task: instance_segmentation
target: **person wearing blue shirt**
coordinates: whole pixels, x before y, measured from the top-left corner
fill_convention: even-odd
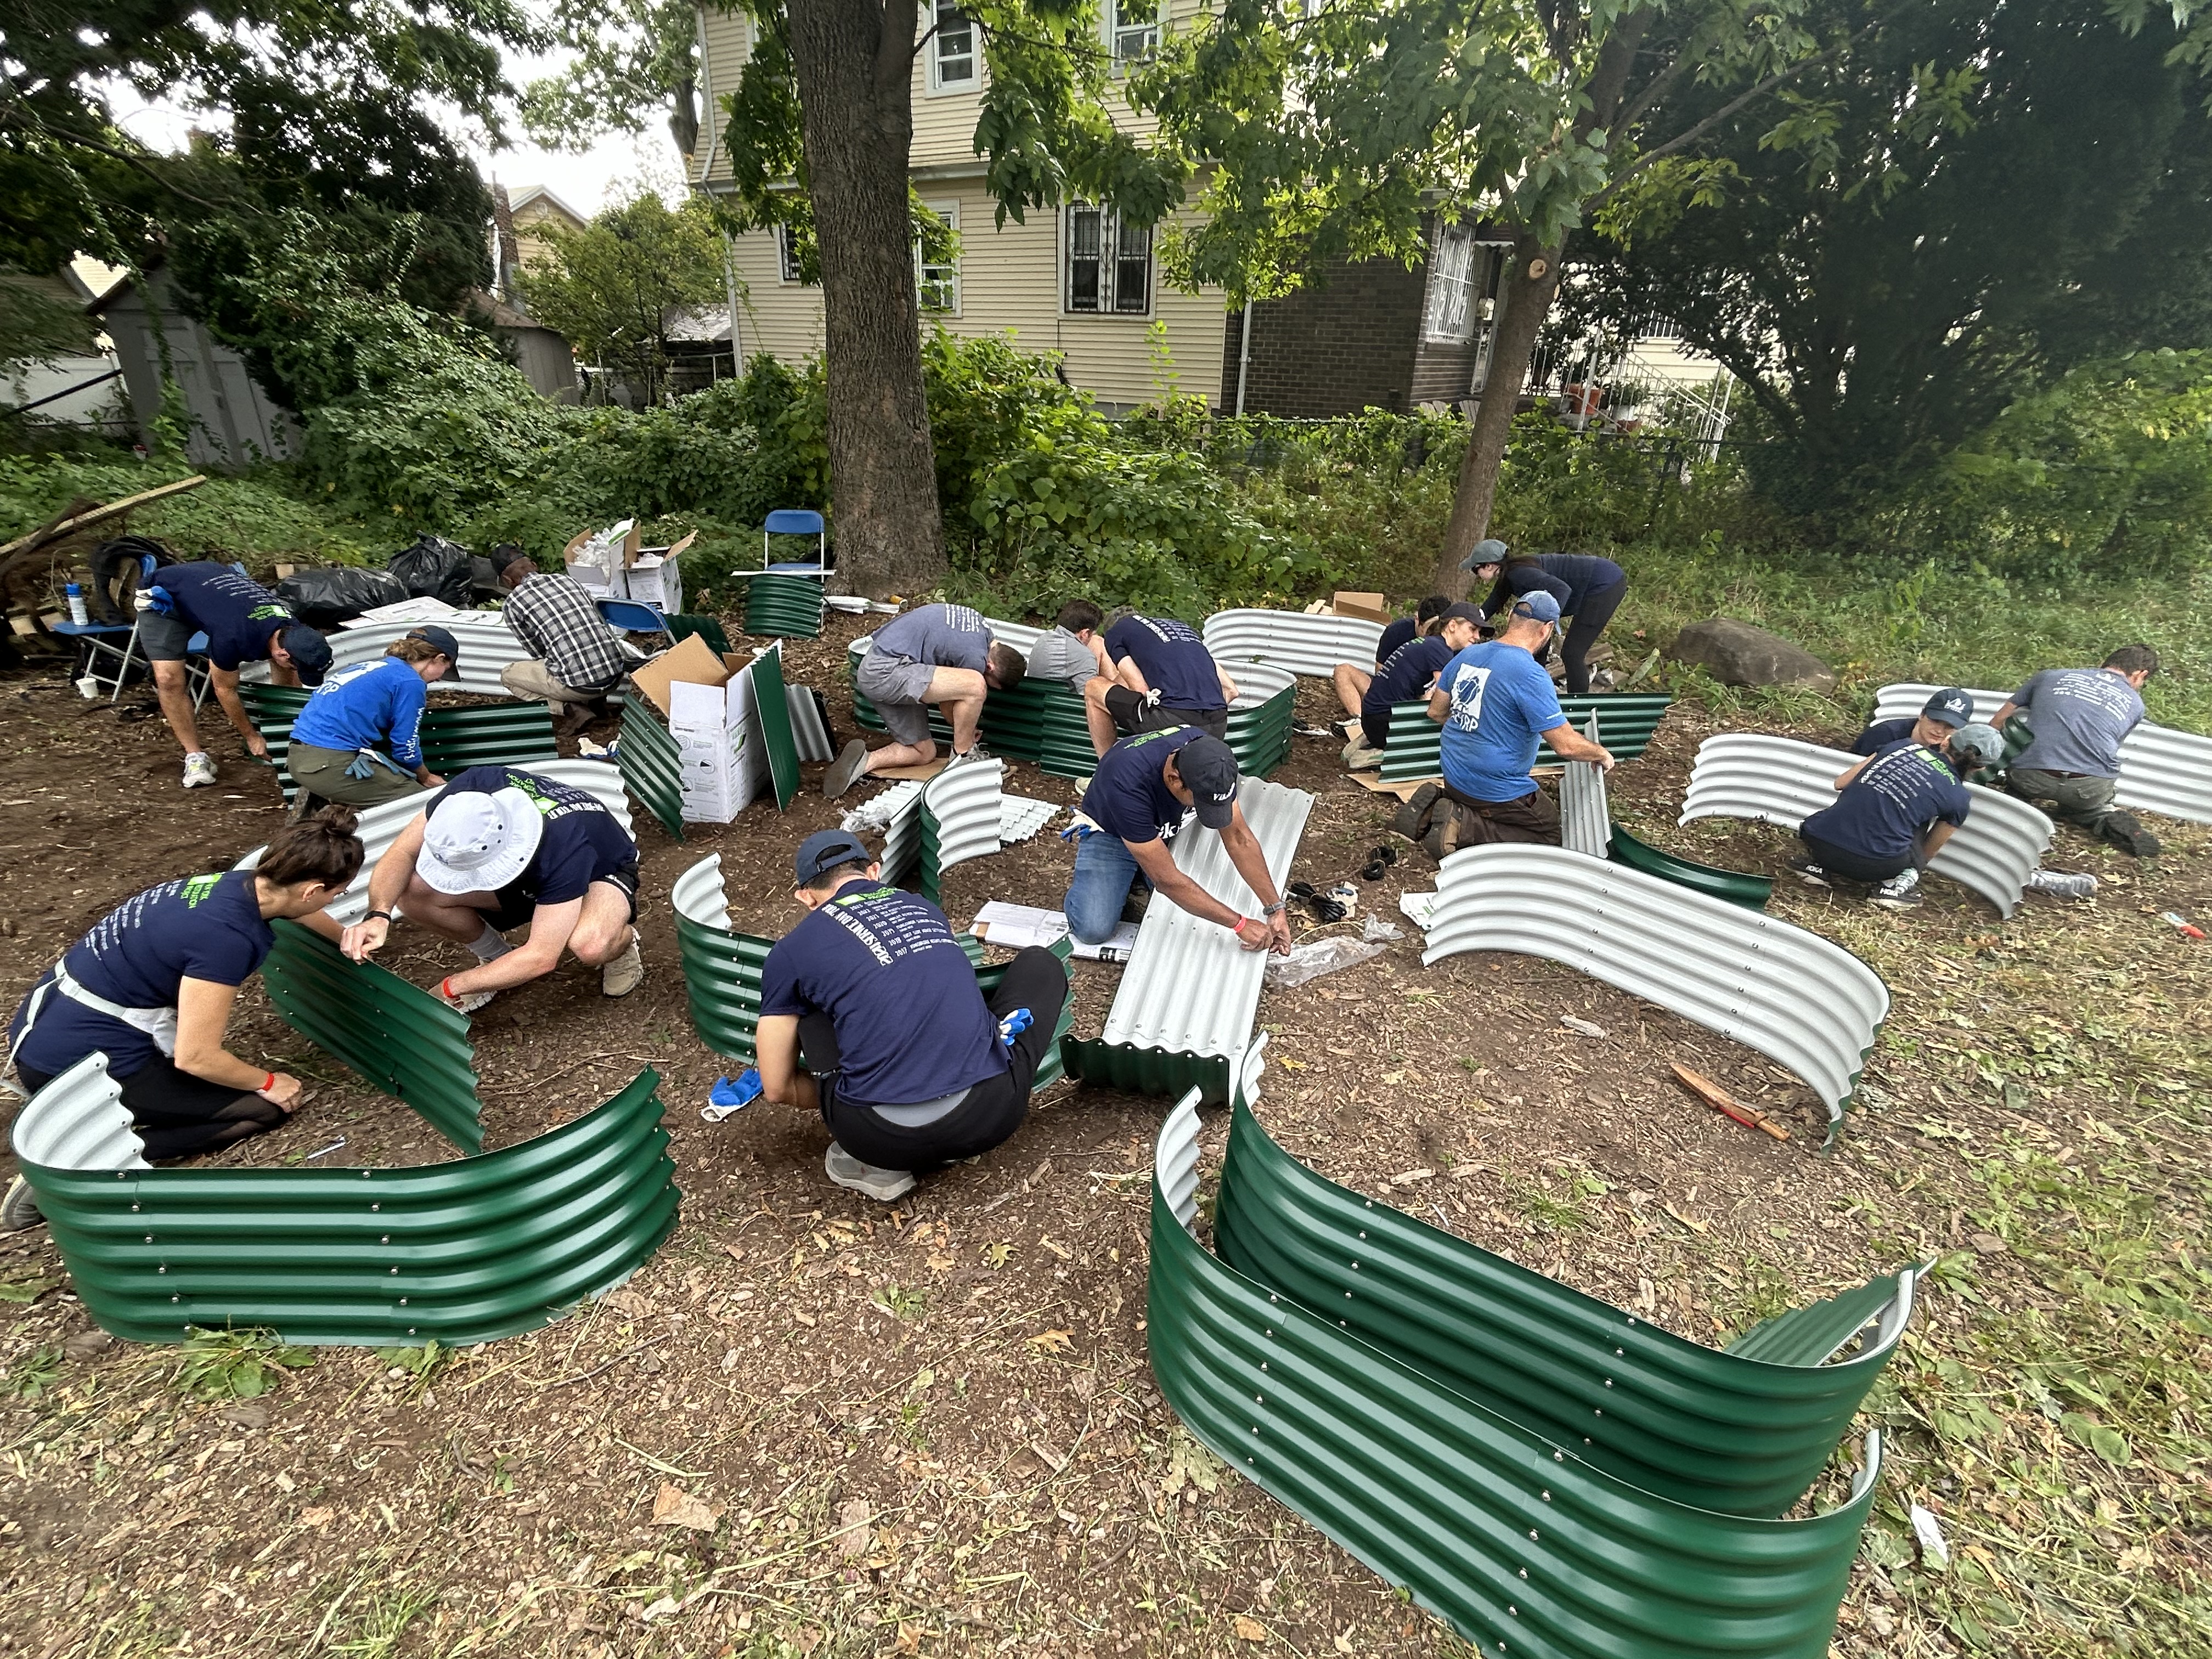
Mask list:
[[[1559,845],[1563,837],[1558,806],[1537,785],[1532,771],[1540,742],[1566,760],[1591,762],[1611,770],[1613,758],[1604,747],[1575,732],[1562,712],[1549,677],[1538,662],[1560,614],[1550,593],[1539,591],[1522,595],[1512,605],[1499,638],[1468,646],[1444,667],[1429,702],[1429,718],[1439,722],[1443,783],[1423,786],[1396,814],[1393,829],[1422,845],[1438,861],[1458,847],[1502,842]]]
[[[1474,642],[1482,617],[1474,606],[1462,603],[1449,605],[1435,619],[1438,632],[1407,641],[1399,647],[1370,681],[1359,707],[1359,730],[1346,745],[1342,757],[1346,769],[1358,772],[1381,764],[1395,704],[1428,696],[1442,670],[1458,653]]]
[[[1085,685],[1086,716],[1096,753],[1103,757],[1121,736],[1192,726],[1218,738],[1225,738],[1228,708],[1239,694],[1235,682],[1219,667],[1197,630],[1176,619],[1146,617],[1133,612],[1121,617],[1107,629],[1103,641],[1111,674],[1097,677]]]
[[[1920,902],[1919,874],[1969,817],[1972,797],[1964,781],[1966,774],[2002,756],[2003,739],[1991,726],[1969,723],[1951,732],[1939,745],[1906,740],[1892,744],[1840,774],[1834,781],[1838,801],[1802,821],[1797,831],[1807,850],[1789,861],[1808,885],[1826,888],[1834,878],[1875,885],[1869,902],[1887,908],[1905,909]]]
[[[1512,599],[1534,592],[1547,592],[1557,605],[1559,616],[1573,619],[1560,646],[1568,695],[1588,695],[1591,686],[1587,656],[1625,598],[1627,576],[1618,562],[1598,556],[1558,553],[1535,556],[1511,554],[1504,543],[1493,538],[1481,541],[1460,565],[1479,581],[1492,584],[1481,608],[1486,617],[1497,618]]]
[[[444,783],[423,762],[419,730],[429,684],[455,673],[459,646],[449,629],[426,624],[391,643],[383,658],[337,671],[326,678],[296,715],[286,764],[303,794],[357,806],[372,805]]]
[[[763,966],[755,1052],[764,1098],[819,1113],[832,1136],[824,1170],[833,1182],[888,1203],[913,1189],[915,1175],[988,1152],[1012,1136],[1025,1118],[1036,1072],[1048,1054],[1069,985],[1065,968],[1050,951],[1033,946],[1016,953],[988,999],[943,913],[927,900],[882,882],[880,865],[857,837],[842,830],[810,835],[796,854],[794,896],[808,914],[770,950]]]
[[[1893,744],[1907,740],[1940,750],[1954,732],[1972,722],[1974,715],[1973,698],[1965,689],[1953,687],[1938,690],[1929,698],[1919,715],[1869,723],[1850,746],[1850,753],[1869,758]]]

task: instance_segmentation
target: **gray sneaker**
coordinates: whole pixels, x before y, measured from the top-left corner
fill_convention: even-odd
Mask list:
[[[35,1194],[25,1178],[18,1174],[9,1183],[3,1196],[0,1196],[0,1231],[12,1232],[24,1230],[40,1224],[44,1218],[36,1201]]]
[[[823,790],[825,799],[836,799],[848,791],[865,771],[869,751],[864,740],[854,739],[848,744],[823,775]]]
[[[910,1172],[880,1169],[856,1158],[833,1140],[825,1152],[824,1172],[834,1183],[884,1202],[891,1202],[912,1191],[917,1182]]]
[[[947,769],[970,763],[989,761],[994,757],[986,744],[979,738],[970,748],[963,751],[953,751],[948,756]]]
[[[1919,888],[1919,875],[1917,870],[1909,869],[1876,886],[1869,897],[1869,903],[1887,908],[1903,910],[1917,906],[1923,901]]]

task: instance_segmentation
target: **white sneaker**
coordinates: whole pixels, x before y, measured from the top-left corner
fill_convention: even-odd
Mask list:
[[[186,755],[183,769],[183,787],[187,788],[216,784],[218,781],[216,766],[211,757],[204,752]]]
[[[489,1004],[497,994],[497,991],[478,991],[458,994],[449,997],[433,991],[447,1005],[465,1014],[471,1014]]]
[[[611,998],[623,997],[637,988],[645,976],[637,933],[633,928],[628,946],[623,952],[602,965],[602,994]]]
[[[856,1158],[833,1140],[825,1154],[824,1172],[834,1183],[884,1202],[892,1201],[911,1191],[917,1182],[910,1172],[880,1169]]]
[[[17,1231],[36,1225],[44,1218],[36,1201],[35,1194],[24,1177],[19,1175],[11,1181],[0,1201],[0,1231]]]

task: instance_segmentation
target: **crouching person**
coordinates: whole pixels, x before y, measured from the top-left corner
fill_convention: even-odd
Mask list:
[[[1048,1054],[1068,987],[1063,965],[1050,951],[1036,947],[1018,952],[991,998],[982,995],[967,956],[936,905],[880,881],[880,866],[854,835],[828,830],[809,836],[797,853],[795,896],[809,914],[770,950],[763,966],[756,1048],[763,1096],[779,1103],[819,1112],[833,1139],[823,1164],[833,1182],[887,1202],[913,1189],[915,1176],[989,1151],[1010,1138],[1026,1117],[1035,1073]],[[1028,1011],[1027,1024],[1002,1041],[1000,1030],[1020,1009]]]
[[[343,931],[343,950],[355,961],[364,961],[384,945],[398,915],[474,951],[479,964],[441,981],[437,994],[464,1013],[481,1008],[497,993],[551,974],[565,952],[600,972],[605,995],[628,995],[644,978],[635,927],[639,850],[633,838],[608,809],[590,793],[514,767],[472,767],[455,775],[401,831],[373,872],[364,920]],[[517,947],[504,935],[527,924],[528,939]]]

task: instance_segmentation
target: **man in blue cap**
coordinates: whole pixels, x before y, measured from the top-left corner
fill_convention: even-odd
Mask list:
[[[1511,604],[1498,638],[1467,646],[1443,668],[1429,702],[1428,715],[1443,726],[1440,743],[1443,782],[1418,790],[1393,821],[1397,832],[1418,842],[1439,862],[1458,847],[1486,843],[1562,844],[1558,805],[1537,786],[1532,769],[1540,742],[1565,760],[1590,762],[1612,769],[1610,752],[1572,730],[1540,659],[1560,617],[1559,605],[1549,592],[1536,591],[1522,594]]]
[[[794,896],[808,915],[771,949],[763,965],[755,1052],[764,1097],[820,1113],[833,1138],[823,1166],[833,1182],[888,1203],[913,1189],[915,1176],[989,1151],[1010,1137],[1025,1119],[1035,1073],[1048,1055],[1068,988],[1065,967],[1049,951],[1034,947],[1016,953],[994,994],[983,996],[968,957],[935,904],[881,881],[881,866],[856,836],[840,830],[811,835],[796,854]]]
[[[1954,732],[1974,721],[1974,708],[1972,695],[1960,687],[1942,689],[1930,696],[1917,717],[1903,717],[1869,723],[1850,746],[1850,753],[1870,758],[1889,745],[1906,741],[1940,750]]]
[[[240,667],[248,661],[267,660],[276,684],[319,686],[333,659],[324,635],[297,620],[275,595],[230,566],[210,561],[161,567],[145,593],[137,626],[137,642],[151,665],[158,698],[167,723],[185,751],[183,785],[188,789],[217,782],[216,763],[203,745],[185,670],[190,643],[196,633],[206,635],[205,653],[214,694],[252,757],[267,761],[267,745],[248,715],[238,690]]]

